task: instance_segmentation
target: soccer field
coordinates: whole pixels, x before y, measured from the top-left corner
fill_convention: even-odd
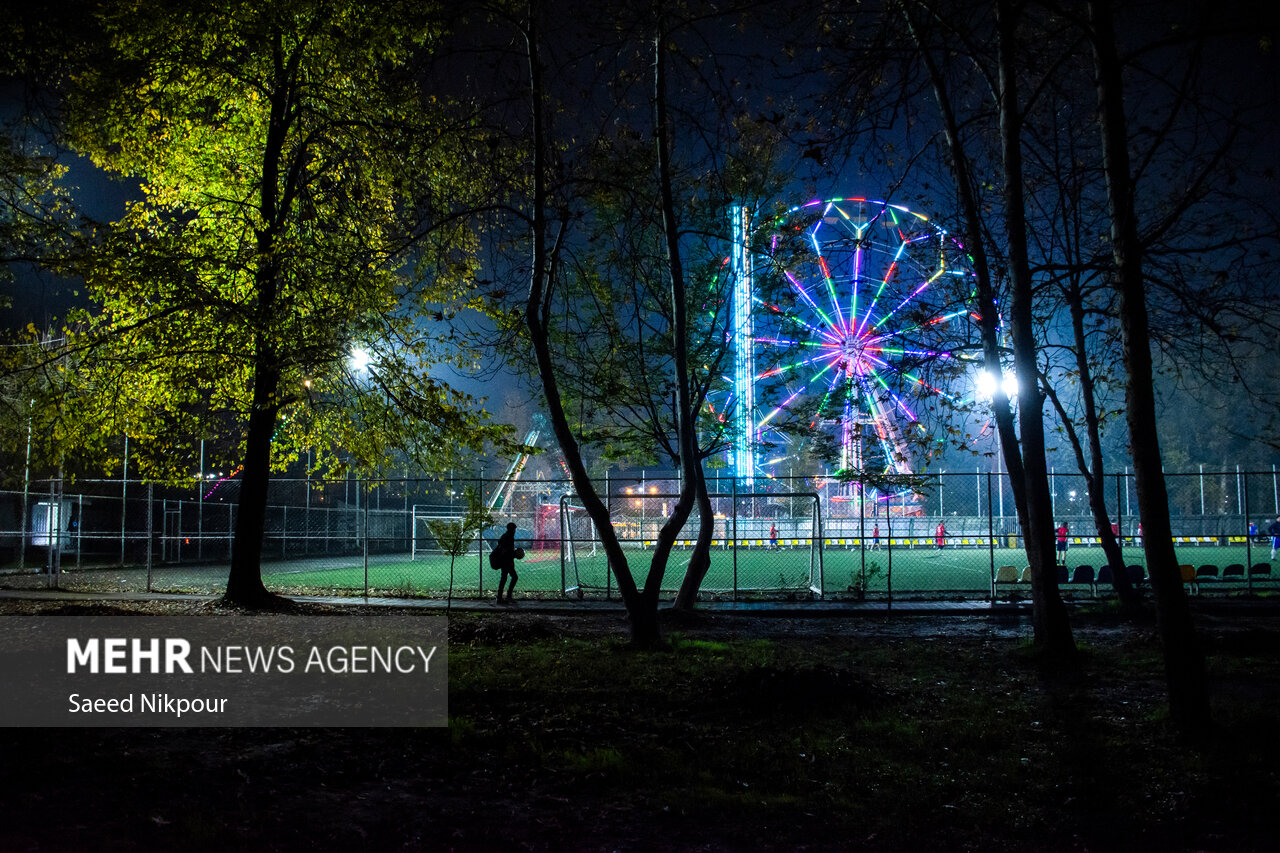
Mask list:
[[[927,545],[875,549],[830,545],[822,550],[820,566],[817,553],[805,543],[773,550],[761,546],[713,549],[712,566],[702,586],[703,592],[719,594],[810,593],[836,596],[850,591],[865,574],[867,594],[989,596],[997,569],[1012,565],[1019,576],[1027,561],[1022,549],[978,546],[937,548]],[[367,587],[371,594],[442,596],[450,586],[450,559],[444,555],[420,553],[415,560],[397,554],[370,558],[367,570],[362,559],[296,561],[263,568],[267,588],[284,592],[306,590],[362,591]],[[562,560],[559,550],[532,551],[517,564],[519,592],[556,593],[579,590],[594,597],[618,589],[601,551]],[[1280,573],[1248,576],[1247,566],[1268,563],[1269,545],[1178,544],[1178,562],[1198,567],[1210,564],[1220,570],[1235,563],[1247,568],[1238,581],[1216,581],[1221,589],[1270,588],[1280,579]],[[475,553],[458,558],[453,565],[453,593],[460,597],[486,596],[495,591],[499,573],[489,570]],[[1069,572],[1080,566],[1100,567],[1105,561],[1101,547],[1073,546],[1066,555]],[[662,586],[673,594],[682,580],[689,552],[679,548],[672,553]],[[630,570],[640,578],[647,572],[651,552],[637,547],[627,551]],[[1124,548],[1126,565],[1144,565],[1144,552],[1137,545]],[[1093,593],[1074,584],[1066,589],[1073,593]]]

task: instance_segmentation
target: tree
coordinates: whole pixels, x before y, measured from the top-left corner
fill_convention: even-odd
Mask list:
[[[1163,645],[1171,714],[1180,732],[1193,737],[1205,737],[1211,717],[1205,663],[1192,620],[1173,545],[1167,494],[1158,440],[1148,313],[1143,275],[1143,251],[1136,212],[1135,187],[1131,171],[1121,63],[1118,53],[1109,0],[1089,0],[1088,10],[1096,72],[1097,94],[1111,228],[1115,282],[1124,337],[1124,361],[1127,372],[1126,405],[1144,544]]]
[[[1052,517],[1043,416],[1044,395],[1039,382],[1039,344],[1035,331],[1037,286],[1033,278],[1029,251],[1023,156],[1024,123],[1030,108],[1020,96],[1025,71],[1018,28],[1022,8],[1001,0],[995,4],[964,4],[958,9],[931,3],[904,2],[897,6],[907,25],[908,45],[903,80],[890,96],[894,104],[903,103],[913,78],[910,68],[918,62],[937,108],[936,122],[959,205],[959,217],[974,267],[979,331],[985,371],[997,378],[992,405],[1002,452],[1009,473],[1031,574],[1035,642],[1047,660],[1070,662],[1076,652],[1066,611],[1057,588]],[[1018,383],[1016,418],[1000,382],[1007,353],[1001,326],[1006,321]],[[1007,299],[1000,299],[999,273],[1007,275]],[[1000,174],[998,204],[993,181],[978,176]],[[998,141],[998,151],[985,148],[987,138]]]
[[[105,45],[84,65],[67,94],[72,142],[102,168],[140,182],[144,197],[103,232],[81,268],[100,311],[79,315],[66,351],[77,359],[76,376],[101,431],[133,436],[151,476],[182,476],[178,435],[230,432],[243,473],[226,598],[250,605],[271,600],[261,583],[260,560],[270,471],[309,447],[325,450],[337,438],[370,470],[396,445],[409,445],[426,462],[442,465],[495,434],[465,398],[430,376],[434,335],[419,322],[428,305],[450,305],[466,296],[474,237],[447,214],[469,196],[461,139],[442,131],[451,115],[418,94],[405,71],[416,50],[429,49],[435,32],[428,9],[410,2],[377,8],[334,0],[199,3],[146,0],[101,11]],[[358,348],[369,354],[362,371],[348,361]]]
[[[562,452],[578,498],[594,524],[630,618],[632,643],[649,648],[660,643],[660,631],[657,618],[657,597],[665,564],[658,561],[656,552],[643,588],[637,583],[609,515],[609,511],[585,465],[580,442],[565,406],[565,398],[551,345],[553,334],[553,308],[569,223],[567,200],[555,198],[551,182],[555,139],[546,113],[549,100],[542,55],[541,7],[531,2],[516,25],[521,29],[526,48],[530,112],[528,144],[532,154],[531,193],[527,215],[521,217],[527,225],[531,253],[530,276],[523,319],[533,351],[539,383],[548,412],[548,420]],[[663,530],[682,528],[692,505],[692,493],[685,488]],[[552,237],[552,212],[559,214],[559,231]]]
[[[725,304],[697,285],[713,280],[704,250],[690,251],[691,243],[707,237],[727,253],[724,186],[711,177],[703,187],[676,150],[685,129],[673,117],[667,78],[675,33],[695,15],[661,7],[638,14],[623,7],[607,10],[609,40],[588,72],[555,65],[559,78],[582,90],[571,116],[556,108],[543,59],[542,8],[531,3],[518,24],[527,46],[530,105],[527,143],[532,152],[529,198],[516,212],[528,234],[531,255],[529,288],[522,319],[549,417],[579,500],[596,527],[629,614],[633,641],[647,647],[661,642],[657,619],[658,600],[673,545],[696,505],[702,521],[686,578],[686,601],[693,596],[708,564],[714,520],[702,466],[704,457],[719,441],[714,431],[699,433],[700,411],[726,351]],[[632,570],[601,495],[582,459],[583,448],[604,443],[610,450],[670,457],[680,471],[681,489],[658,533],[643,579]],[[715,212],[714,236],[695,233],[688,212],[699,192],[701,203]],[[598,95],[606,97],[605,122],[593,127],[584,109]],[[608,78],[593,90],[583,86],[583,77],[605,68]],[[604,44],[595,32],[580,37]],[[716,124],[707,134],[716,137],[723,129]],[[642,93],[628,99],[629,85]]]
[[[442,551],[450,556],[450,571],[446,610],[448,610],[451,604],[456,559],[466,554],[483,530],[492,525],[494,521],[493,517],[474,488],[467,487],[462,496],[465,508],[463,516],[454,520],[432,519],[427,521],[428,528]]]

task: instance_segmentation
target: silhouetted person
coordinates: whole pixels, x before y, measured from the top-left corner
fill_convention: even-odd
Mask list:
[[[496,548],[498,567],[501,573],[497,593],[497,603],[501,604],[503,600],[503,590],[509,577],[511,582],[507,588],[507,603],[514,603],[512,598],[518,577],[514,564],[515,560],[523,557],[523,551],[515,546],[515,540],[516,524],[508,523],[506,527],[506,532],[499,537],[498,544]]]

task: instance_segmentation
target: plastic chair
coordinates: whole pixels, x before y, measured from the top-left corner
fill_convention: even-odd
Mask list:
[[[1016,567],[1011,565],[1000,566],[997,572],[996,579],[996,583],[1014,583],[1018,581],[1018,573]]]
[[[1225,581],[1229,579],[1233,579],[1244,580],[1245,570],[1245,566],[1240,563],[1233,563],[1224,567],[1222,571],[1222,579]]]
[[[1132,564],[1125,567],[1130,581],[1135,587],[1143,584],[1146,580],[1146,572],[1142,565]]]
[[[1073,571],[1071,578],[1070,583],[1081,584],[1088,584],[1092,585],[1095,579],[1095,571],[1092,566],[1084,565],[1076,567]]]
[[[1207,580],[1212,581],[1218,580],[1219,572],[1218,566],[1214,564],[1204,564],[1199,567],[1196,572],[1196,576],[1197,582],[1202,582]]]
[[[1024,567],[1019,578],[1020,583],[1031,583],[1031,567],[1029,566]]]
[[[1092,594],[1096,596],[1095,579],[1095,571],[1092,566],[1084,565],[1076,567],[1073,571],[1070,582],[1072,584],[1083,584],[1088,586]]]
[[[1252,565],[1249,570],[1249,574],[1250,580],[1263,579],[1270,580],[1271,571],[1271,567],[1269,563],[1260,562]]]
[[[1198,594],[1198,586],[1196,580],[1196,570],[1194,565],[1188,564],[1181,564],[1179,568],[1182,582],[1190,587],[1194,594]]]

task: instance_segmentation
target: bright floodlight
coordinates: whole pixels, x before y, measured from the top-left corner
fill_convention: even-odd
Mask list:
[[[976,380],[976,385],[979,396],[990,399],[994,397],[997,389],[997,378],[989,371],[983,370],[978,373]],[[1005,374],[1000,385],[1006,397],[1012,398],[1016,396],[1018,389],[1016,376],[1012,374]]]

